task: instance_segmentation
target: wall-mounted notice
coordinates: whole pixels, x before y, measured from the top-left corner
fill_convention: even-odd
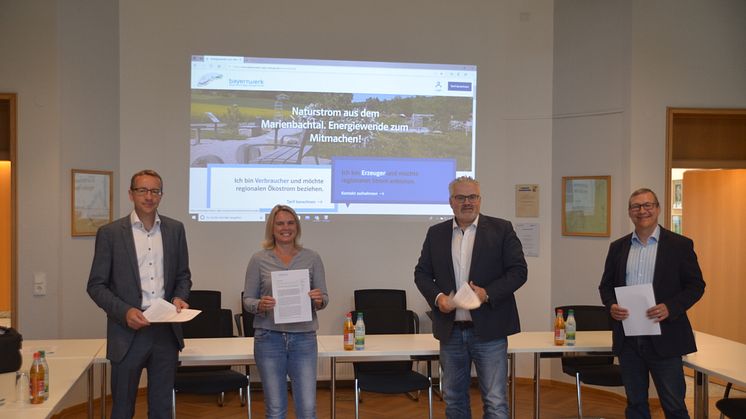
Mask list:
[[[539,217],[539,185],[533,184],[518,184],[516,187],[516,196],[515,203],[516,207],[515,211],[517,217]]]

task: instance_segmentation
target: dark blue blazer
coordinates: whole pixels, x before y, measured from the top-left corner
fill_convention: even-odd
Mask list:
[[[128,351],[135,337],[135,331],[127,326],[126,313],[131,308],[142,308],[142,291],[133,234],[129,215],[98,229],[96,237],[95,252],[87,287],[87,291],[93,301],[107,313],[107,358],[114,362],[120,362]],[[165,300],[172,301],[175,296],[187,301],[192,283],[189,267],[186,237],[183,223],[159,214],[164,256],[164,276]],[[184,347],[181,326],[177,323],[172,323],[172,328],[180,350]]]
[[[662,334],[651,337],[654,348],[659,355],[665,357],[680,356],[697,351],[694,335],[686,311],[698,301],[704,293],[705,285],[691,239],[672,232],[661,227],[654,271],[653,284],[656,304],[665,303],[670,316],[660,323]],[[632,235],[631,233],[610,244],[599,289],[603,304],[608,308],[617,303],[614,287],[626,286],[626,269]],[[619,355],[625,337],[621,321],[613,321],[613,351]]]
[[[520,331],[520,323],[514,293],[519,288],[527,281],[527,266],[520,241],[517,237],[509,221],[480,214],[473,249],[469,280],[486,290],[490,300],[476,309],[470,311],[476,335],[485,340],[503,338]],[[451,249],[453,219],[430,227],[425,238],[419,260],[415,268],[414,276],[417,287],[432,309],[433,317],[433,335],[440,340],[449,339],[456,312],[442,313],[435,303],[436,296],[441,292],[447,295],[456,290],[455,277]]]

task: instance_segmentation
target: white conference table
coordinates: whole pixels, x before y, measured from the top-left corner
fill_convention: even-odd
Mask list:
[[[27,340],[23,341],[21,353],[23,357],[22,371],[28,371],[33,361],[33,353],[39,350],[44,350],[50,370],[50,392],[48,400],[40,404],[18,403],[15,399],[15,393],[0,409],[0,419],[22,417],[26,419],[48,418],[55,412],[60,402],[83,374],[87,372],[89,379],[88,391],[89,403],[89,417],[92,416],[92,391],[91,380],[93,376],[92,364],[99,355],[104,343],[104,339],[62,339],[58,340]]]
[[[248,365],[254,363],[254,347],[253,338],[243,337],[231,337],[229,338],[195,338],[185,339],[185,348],[180,352],[179,359],[182,366],[228,365]]]
[[[89,417],[92,416],[92,364],[99,363],[105,372],[105,339],[64,339],[60,340],[28,340],[23,343],[24,371],[29,368],[33,351],[45,349],[50,367],[50,399],[40,405],[19,405],[10,399],[0,408],[0,419],[20,417],[45,418],[52,414],[57,405],[84,372],[88,372]],[[366,348],[362,351],[344,351],[341,335],[318,335],[318,358],[329,358],[331,365],[331,417],[335,418],[336,362],[370,361],[404,359],[415,357],[436,357],[439,353],[439,342],[430,334],[408,335],[366,335]],[[713,376],[746,387],[746,345],[701,332],[695,332],[699,351],[683,358],[684,365],[695,369],[695,418],[707,417],[707,378]],[[534,417],[538,419],[540,414],[540,360],[543,353],[596,352],[607,352],[611,350],[611,331],[577,332],[576,346],[554,346],[552,331],[523,332],[509,337],[511,413],[515,416],[515,354],[529,353],[534,355]],[[254,363],[253,338],[217,338],[213,339],[185,339],[185,348],[180,355],[181,365],[248,365]],[[106,379],[102,374],[102,389]]]
[[[683,361],[684,365],[693,368],[695,372],[694,401],[695,419],[707,418],[709,413],[708,392],[708,382],[710,375],[741,386],[746,387],[746,345],[741,343],[701,332],[695,332],[696,341],[698,352],[684,356]]]

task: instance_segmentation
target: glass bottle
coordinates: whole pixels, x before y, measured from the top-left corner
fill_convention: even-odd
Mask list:
[[[355,350],[364,350],[365,342],[365,325],[363,319],[363,313],[358,311],[357,315],[357,319],[355,325]]]
[[[30,400],[32,404],[39,404],[44,402],[44,377],[45,373],[39,352],[35,352],[33,356],[33,362],[29,372],[30,392]]]
[[[573,309],[568,309],[568,315],[567,319],[565,323],[566,333],[566,346],[574,346],[576,339],[576,331],[577,327]]]
[[[564,319],[563,316],[563,311],[560,309],[558,309],[556,315],[554,326],[554,344],[558,346],[564,345],[565,341],[565,332],[566,332]]]
[[[345,317],[344,325],[343,329],[344,341],[344,350],[353,350],[355,343],[355,327],[352,321],[352,313],[348,312]]]

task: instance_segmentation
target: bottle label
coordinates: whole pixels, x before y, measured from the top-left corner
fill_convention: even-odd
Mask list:
[[[566,344],[569,346],[573,346],[575,343],[575,331],[567,331],[566,336]]]
[[[344,339],[344,345],[345,349],[351,348],[353,347],[355,342],[354,335],[354,334],[349,332],[345,332]]]
[[[365,341],[365,336],[364,332],[361,333],[358,329],[355,334],[354,341],[355,339],[355,350],[362,350],[364,349]]]

